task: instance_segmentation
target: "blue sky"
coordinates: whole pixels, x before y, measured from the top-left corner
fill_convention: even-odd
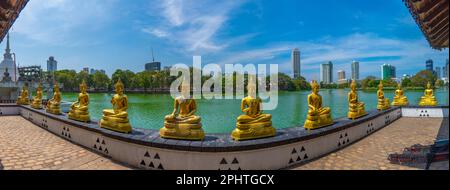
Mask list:
[[[279,64],[280,71],[291,74],[290,53],[293,48],[299,48],[301,52],[302,75],[309,79],[319,79],[319,65],[327,61],[333,61],[335,72],[343,68],[349,76],[351,60],[360,61],[361,76],[374,75],[379,77],[381,63],[388,63],[397,66],[397,75],[412,74],[424,68],[425,60],[429,58],[433,59],[436,66],[443,66],[448,56],[448,49],[440,51],[431,49],[401,0],[364,1],[356,0],[337,1],[333,0],[314,1],[298,0],[243,0],[239,1],[193,0],[186,1],[168,0],[30,0],[11,30],[11,45],[20,65],[41,65],[46,69],[46,61],[51,54],[58,62],[58,69],[74,69],[78,71],[85,67],[104,69],[110,75],[117,69],[129,69],[135,72],[142,71],[145,63],[151,60],[151,48],[153,47],[156,60],[161,61],[163,66],[179,63],[192,64],[192,55],[201,55],[203,63],[239,63],[243,64],[256,63]],[[5,47],[5,39],[1,45]]]

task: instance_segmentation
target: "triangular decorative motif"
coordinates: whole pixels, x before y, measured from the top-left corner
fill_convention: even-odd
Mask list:
[[[232,164],[238,164],[239,163],[237,159],[235,157],[232,162]]]
[[[221,164],[227,164],[227,160],[226,162],[225,158],[223,158],[220,163]]]
[[[301,150],[299,151],[294,152],[296,153],[292,153],[293,151],[291,152],[291,156],[288,163],[291,165],[292,164],[294,164],[302,162],[306,159],[308,158],[307,153],[307,148],[306,150],[305,146],[300,146],[302,147],[293,148],[296,150]]]
[[[140,165],[141,165],[145,166],[146,164],[144,160],[141,160]]]
[[[164,170],[163,163],[162,165],[161,159],[158,153],[153,153],[149,150],[144,150],[146,151],[142,153],[142,160],[145,160],[147,164],[148,163],[149,163],[148,166],[141,166],[145,169],[160,169]],[[152,158],[151,155],[154,155]]]
[[[295,148],[294,147],[291,153],[292,154],[298,153],[297,152]]]
[[[158,167],[158,169],[164,170],[164,169],[161,163],[160,163]]]

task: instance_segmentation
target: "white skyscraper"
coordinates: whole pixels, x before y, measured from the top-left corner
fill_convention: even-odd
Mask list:
[[[300,52],[298,48],[296,48],[292,50],[291,58],[292,60],[292,64],[293,68],[294,78],[300,77],[301,75],[300,58]]]
[[[351,79],[354,80],[359,80],[359,62],[355,61],[353,61],[351,65]]]
[[[333,69],[333,65],[331,61],[327,62],[329,63],[321,64],[320,71],[320,81],[324,83],[322,84],[331,84],[333,81],[333,73],[332,75]]]
[[[7,42],[3,60],[0,64],[0,81],[4,74],[7,69],[12,81],[17,81],[18,75],[18,70],[15,63],[15,57],[14,55],[14,60],[10,49],[9,32],[7,35]]]

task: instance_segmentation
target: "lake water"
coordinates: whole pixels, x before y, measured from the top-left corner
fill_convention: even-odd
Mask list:
[[[164,116],[171,113],[173,109],[173,98],[168,94],[127,94],[129,101],[129,107],[128,111],[131,124],[134,128],[159,129],[163,126],[164,120]],[[236,118],[241,115],[240,104],[241,100],[203,100],[197,100],[198,110],[196,114],[202,117],[203,130],[207,133],[230,133],[235,127]],[[310,91],[297,91],[295,92],[279,92],[278,107],[274,110],[264,112],[272,114],[273,127],[277,128],[284,128],[298,126],[302,126],[306,118],[307,108],[306,98]],[[347,97],[348,89],[324,89],[319,91],[323,98],[323,105],[331,108],[333,118],[345,117],[348,110]],[[113,94],[101,93],[91,93],[89,108],[92,120],[97,120],[101,119],[103,109],[112,107],[110,101]],[[377,100],[376,91],[358,91],[359,97],[366,105],[366,110],[372,110],[376,109]],[[420,98],[423,94],[423,91],[404,91],[411,105],[417,105]],[[435,94],[440,105],[448,105],[449,101],[448,90],[435,90]],[[62,93],[63,101],[76,101],[78,93]],[[392,100],[394,94],[394,90],[385,90],[385,96]]]

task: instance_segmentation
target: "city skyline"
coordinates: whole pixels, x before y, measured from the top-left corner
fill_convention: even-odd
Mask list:
[[[407,74],[411,75],[423,69],[423,62],[428,59],[433,59],[435,66],[443,67],[448,56],[448,48],[441,51],[431,49],[406,8],[401,1],[377,3],[353,1],[345,4],[334,2],[278,2],[264,1],[217,2],[207,1],[201,4],[196,1],[185,2],[177,1],[147,1],[139,0],[131,5],[125,5],[116,1],[74,1],[59,0],[42,2],[30,1],[23,13],[16,21],[11,30],[12,49],[17,55],[17,63],[21,65],[40,65],[44,67],[49,56],[53,55],[58,61],[58,69],[73,69],[79,72],[84,67],[104,69],[109,76],[117,69],[129,69],[135,72],[142,71],[145,63],[151,62],[151,46],[155,49],[162,67],[180,63],[191,64],[193,55],[201,55],[205,63],[239,63],[243,64],[254,63],[279,64],[280,71],[293,76],[291,57],[291,49],[298,48],[302,51],[301,74],[308,80],[319,80],[321,63],[331,60],[336,70],[350,71],[352,59],[360,63],[360,79],[369,75],[378,76],[380,65],[385,62],[396,66],[398,75]],[[285,13],[281,14],[270,7],[285,9]],[[332,5],[337,8],[321,7],[323,3]],[[324,9],[321,14],[316,13],[319,8]],[[5,48],[5,40],[0,47]],[[378,12],[381,8],[386,11]]]

